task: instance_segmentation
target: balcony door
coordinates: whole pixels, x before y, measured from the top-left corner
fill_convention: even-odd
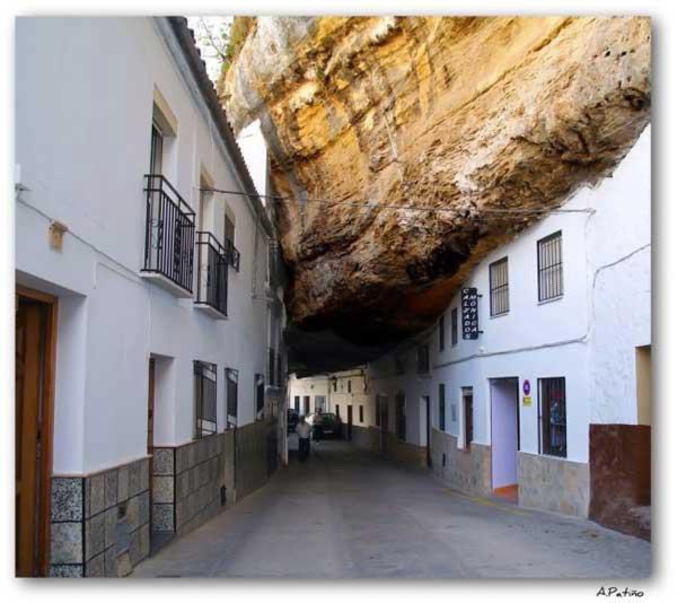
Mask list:
[[[15,570],[17,576],[26,577],[46,575],[49,563],[50,494],[51,490],[52,455],[53,392],[55,361],[56,321],[56,298],[35,291],[19,288],[16,295],[15,398],[16,409],[15,418]]]

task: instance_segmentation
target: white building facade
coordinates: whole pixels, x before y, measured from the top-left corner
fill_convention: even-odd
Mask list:
[[[651,226],[650,137],[649,126],[613,174],[594,189],[581,189],[557,212],[549,215],[485,258],[472,272],[461,289],[476,288],[479,331],[477,339],[463,339],[462,290],[457,294],[431,331],[368,366],[367,375],[372,434],[361,443],[425,466],[462,491],[479,495],[500,495],[519,500],[519,504],[593,519],[626,532],[648,537],[649,528],[643,520],[650,509]]]
[[[257,199],[257,192],[182,18],[21,18],[16,27],[16,148],[17,182],[16,223],[17,359],[27,386],[17,389],[17,412],[33,426],[20,432],[26,474],[20,507],[39,519],[34,528],[18,517],[17,529],[24,558],[16,560],[18,573],[89,576],[123,574],[149,554],[152,539],[162,540],[192,530],[226,503],[258,487],[274,468],[279,452],[278,410],[285,396],[285,353],[281,338],[284,322],[270,213]],[[39,391],[29,391],[30,374],[39,376]],[[36,433],[44,446],[36,462]]]

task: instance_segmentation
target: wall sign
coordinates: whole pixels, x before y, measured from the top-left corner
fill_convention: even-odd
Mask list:
[[[468,340],[477,339],[479,334],[478,311],[478,299],[477,288],[462,288],[462,327],[463,329],[462,336],[464,340]]]
[[[527,395],[523,396],[523,406],[526,407],[530,407],[532,404],[532,400],[531,396],[525,396]]]
[[[523,383],[523,392],[524,396],[529,396],[531,391],[531,387],[529,379],[525,379]]]

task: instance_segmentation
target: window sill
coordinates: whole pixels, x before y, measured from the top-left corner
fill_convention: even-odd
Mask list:
[[[193,292],[189,291],[172,281],[167,277],[158,272],[141,270],[140,277],[145,280],[152,282],[161,288],[171,293],[178,298],[193,298]]]
[[[548,304],[556,302],[562,300],[564,296],[564,294],[562,294],[562,295],[545,300],[539,301],[537,305],[539,306]]]
[[[510,311],[508,309],[508,311],[500,313],[501,314],[490,315],[490,320],[494,319],[498,319],[509,315]]]

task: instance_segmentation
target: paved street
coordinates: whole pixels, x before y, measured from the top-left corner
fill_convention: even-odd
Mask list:
[[[472,498],[453,491],[423,470],[407,470],[355,449],[345,442],[324,442],[306,464],[299,464],[295,458],[262,489],[135,568],[134,577],[197,577],[392,578],[579,577],[625,579],[646,576],[650,573],[650,543],[607,530],[591,522],[522,509],[500,501]]]

